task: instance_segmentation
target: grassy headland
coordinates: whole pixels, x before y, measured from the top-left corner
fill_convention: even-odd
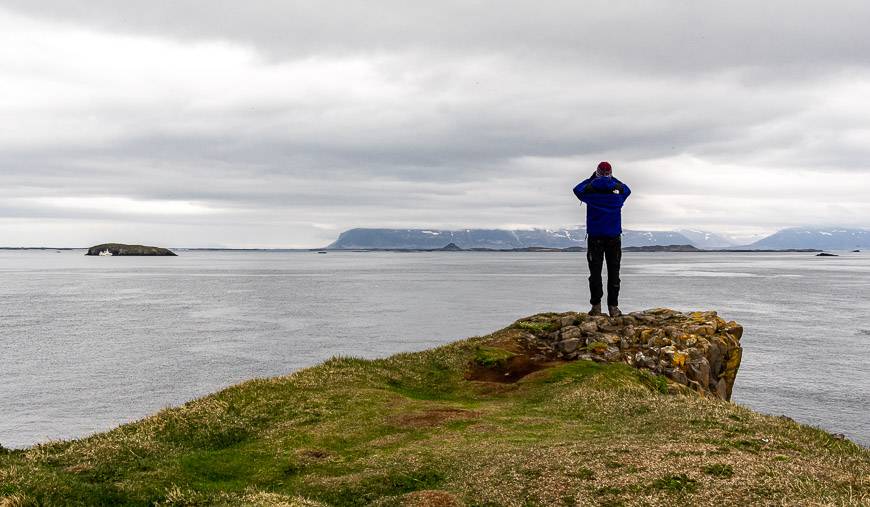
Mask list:
[[[369,361],[342,357],[283,377],[249,381],[107,432],[79,440],[47,443],[22,451],[0,451],[0,506],[53,505],[427,505],[866,505],[870,502],[870,450],[783,417],[764,416],[731,403],[704,396],[627,365],[578,360],[549,362],[545,367],[505,382],[470,380],[470,371],[501,368],[516,356],[515,344],[546,319],[557,320],[565,315],[549,314],[519,323],[488,336],[472,338],[432,350]]]

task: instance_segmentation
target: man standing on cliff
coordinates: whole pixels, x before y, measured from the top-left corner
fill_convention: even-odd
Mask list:
[[[589,280],[592,306],[589,315],[601,315],[601,300],[603,295],[602,278],[602,269],[605,258],[607,266],[607,300],[610,317],[620,316],[621,312],[618,307],[618,298],[620,286],[619,272],[621,257],[621,208],[631,192],[628,186],[612,176],[612,168],[609,162],[604,161],[599,163],[597,169],[590,178],[583,181],[574,187],[573,192],[579,200],[587,204],[587,257],[590,273]]]

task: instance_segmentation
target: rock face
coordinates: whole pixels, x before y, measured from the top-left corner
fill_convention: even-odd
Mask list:
[[[668,309],[659,308],[613,318],[602,316],[590,316],[584,313],[542,314],[518,321],[514,326],[525,331],[521,339],[523,347],[534,362],[583,359],[605,362],[622,362],[666,377],[674,382],[706,395],[729,401],[742,355],[740,341],[744,328],[735,322],[726,322],[715,311],[683,313]]]
[[[86,255],[93,256],[97,256],[101,253],[107,251],[114,256],[177,256],[174,252],[164,248],[150,246],[121,244],[113,243],[107,243],[94,246],[88,249]]]

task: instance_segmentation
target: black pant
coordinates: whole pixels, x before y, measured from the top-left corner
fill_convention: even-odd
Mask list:
[[[595,305],[600,304],[603,295],[602,280],[602,267],[606,257],[607,266],[607,302],[608,306],[618,306],[618,298],[620,286],[619,274],[621,257],[621,236],[611,237],[591,237],[587,238],[587,259],[590,271],[589,282],[591,295],[590,304]]]

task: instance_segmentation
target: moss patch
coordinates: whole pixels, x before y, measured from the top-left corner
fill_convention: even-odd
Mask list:
[[[510,359],[517,356],[517,354],[501,348],[482,346],[476,349],[474,360],[476,364],[486,368],[504,367]]]
[[[717,464],[708,465],[703,468],[703,472],[708,475],[716,477],[725,478],[729,478],[734,475],[734,471],[732,466],[728,464],[716,463]]]
[[[685,474],[679,474],[675,475],[668,475],[657,479],[650,485],[654,489],[675,493],[691,493],[697,491],[697,481],[689,477]]]
[[[543,333],[550,332],[557,329],[558,325],[556,323],[549,321],[520,321],[515,324],[515,326],[520,329],[530,331],[534,333]]]

